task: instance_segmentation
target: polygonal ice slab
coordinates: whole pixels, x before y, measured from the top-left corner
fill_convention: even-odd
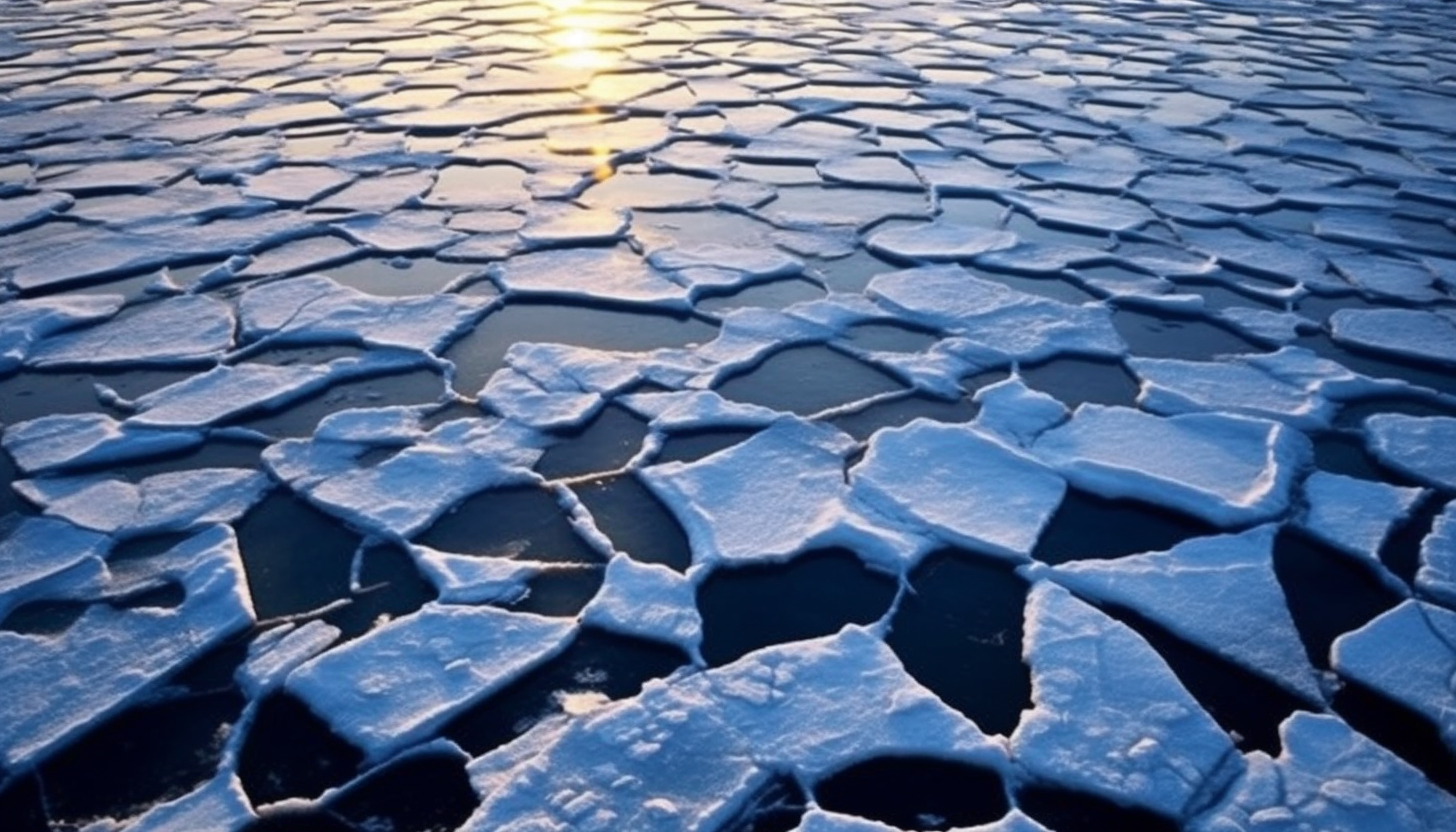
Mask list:
[[[926,525],[952,543],[974,550],[1019,559],[1027,559],[1047,521],[1060,503],[1066,488],[1066,481],[1036,461],[964,425],[940,423],[921,418],[903,427],[878,431],[872,436],[865,458],[850,471],[854,494],[888,515],[902,518],[909,525]]]
[[[269,283],[247,290],[238,302],[243,336],[250,341],[266,338],[272,343],[349,343],[437,352],[470,327],[490,300],[451,294],[405,297],[377,297],[343,286],[326,276],[305,276]]]
[[[277,365],[249,362],[219,366],[141,396],[132,404],[138,411],[123,424],[123,429],[149,427],[179,429],[202,429],[249,411],[280,407],[336,383],[351,379],[376,376],[430,364],[428,357],[397,350],[379,350],[356,357],[344,357],[322,364],[293,364]]]
[[[1456,417],[1420,417],[1394,413],[1382,413],[1367,418],[1364,423],[1366,445],[1380,462],[1415,478],[1446,489],[1456,489]]]
[[[473,832],[538,829],[712,831],[720,828],[772,776],[787,773],[804,783],[877,755],[926,755],[978,765],[1006,774],[1005,751],[906,674],[891,650],[861,627],[847,627],[835,636],[762,649],[722,668],[648,683],[639,697],[611,705],[558,727],[543,726],[471,766],[484,803],[464,828]]]
[[[132,565],[141,573],[128,576],[134,585],[180,584],[186,596],[175,608],[142,607],[122,610],[103,603],[90,606],[69,628],[57,635],[25,635],[0,629],[0,701],[5,702],[5,719],[0,720],[0,762],[9,770],[23,770],[130,703],[162,679],[230,635],[248,627],[254,619],[234,535],[227,526],[214,526],[182,542],[163,554]]]
[[[1043,575],[1085,597],[1133,609],[1177,635],[1259,675],[1315,704],[1324,699],[1288,609],[1288,603],[1273,569],[1273,545],[1278,526],[1264,525],[1239,534],[1191,539],[1170,550],[1108,560],[1088,560],[1032,569],[1032,575]]]
[[[1236,526],[1274,518],[1288,509],[1293,478],[1312,456],[1308,438],[1277,422],[1219,414],[1191,414],[1160,418],[1130,408],[1083,404],[1068,422],[1045,432],[1034,443],[1032,452],[1078,487],[1109,498],[1132,498],[1177,509],[1222,526]]]
[[[674,462],[643,468],[640,476],[683,525],[689,539],[695,563],[781,559],[798,552],[840,521],[844,494],[844,457],[853,441],[834,430],[795,420],[782,420],[740,444],[690,464]]]
[[[605,403],[604,397],[598,393],[582,390],[577,386],[546,383],[512,367],[506,367],[494,372],[478,395],[480,404],[503,417],[540,430],[562,429],[582,424],[599,410]]]
[[[65,519],[81,527],[122,537],[164,532],[177,532],[203,525],[236,521],[273,486],[262,472],[239,469],[198,469],[159,474],[134,483],[118,477],[92,476],[35,479],[16,482],[13,488],[50,515]]]
[[[236,832],[257,819],[239,778],[231,772],[223,772],[207,783],[183,797],[157,804],[126,826],[127,832],[193,832],[204,828],[212,832]]]
[[[1299,526],[1321,541],[1337,549],[1363,559],[1372,566],[1383,569],[1379,557],[1380,548],[1394,527],[1408,517],[1425,492],[1421,489],[1403,487],[1316,470],[1303,483],[1304,510],[1297,520]]]
[[[336,422],[321,426],[313,439],[284,441],[270,446],[262,457],[272,473],[320,507],[360,527],[391,537],[406,538],[424,529],[450,507],[471,494],[493,487],[533,481],[530,468],[540,456],[542,439],[531,430],[510,422],[484,419],[460,419],[444,423],[428,433],[410,437],[414,442],[374,467],[359,467],[353,459],[374,444],[336,440],[327,433]]]
[[[410,615],[384,624],[363,637],[328,652],[301,666],[288,677],[285,688],[306,703],[340,735],[366,752],[374,761],[428,738],[454,714],[486,698],[563,648],[576,628],[570,619],[550,618],[487,607],[428,605]]]
[[[1183,687],[1163,659],[1135,632],[1047,581],[1035,583],[1027,600],[1024,656],[1032,671],[1034,710],[1024,714],[1011,740],[1012,755],[1034,778],[1102,796],[1113,802],[1146,808],[1175,819],[1184,816],[1196,796],[1234,778],[1242,765],[1230,738]]]
[[[52,335],[33,346],[27,361],[30,366],[49,367],[77,365],[122,365],[184,363],[217,357],[232,346],[234,323],[231,306],[207,296],[185,296],[160,301],[144,307],[135,314],[79,330]]]
[[[582,622],[606,630],[681,646],[688,655],[697,655],[702,638],[702,618],[696,606],[695,587],[685,576],[663,565],[639,563],[619,553],[608,562],[602,587],[581,613]]]
[[[1430,782],[1420,771],[1352,729],[1337,717],[1297,712],[1280,725],[1281,755],[1274,759],[1260,751],[1247,755],[1247,770],[1221,802],[1189,824],[1190,832],[1359,832],[1420,832],[1456,828],[1456,799]]]
[[[687,289],[657,272],[646,260],[619,249],[582,248],[578,249],[556,249],[515,256],[497,268],[497,279],[507,291],[537,296],[573,299],[589,302],[611,301],[680,307],[687,305]]]
[[[102,559],[110,546],[110,541],[103,535],[55,519],[28,517],[13,514],[0,518],[0,621],[4,619],[13,608],[35,597],[64,597],[100,587],[105,581],[106,568]]]
[[[1017,243],[1016,235],[1008,231],[942,222],[935,222],[922,225],[897,227],[877,232],[869,237],[865,244],[870,251],[895,258],[914,261],[945,261],[968,260],[986,252],[1009,248]]]
[[[104,414],[59,414],[46,416],[9,426],[0,441],[19,469],[31,474],[64,467],[111,464],[148,456],[183,450],[203,443],[203,435],[196,431],[155,429],[128,421],[122,422]]]
[[[1451,366],[1456,364],[1456,323],[1448,313],[1414,309],[1340,309],[1330,316],[1331,336],[1335,341],[1384,353]]]
[[[1332,647],[1332,665],[1338,672],[1404,704],[1438,726],[1443,740],[1450,749],[1456,750],[1456,612],[1414,600],[1409,600],[1378,617],[1360,629],[1337,638]]]
[[[124,300],[122,295],[83,295],[68,297],[50,297],[22,300],[11,300],[0,304],[0,373],[7,373],[23,363],[35,345],[58,331],[107,319],[120,310]]]
[[[997,282],[977,277],[956,264],[922,267],[878,275],[872,279],[865,294],[897,315],[929,329],[954,333],[992,353],[1033,362],[1063,352],[1120,357],[1125,351],[1125,344],[1112,326],[1109,310],[1098,305],[1076,306],[1019,291]]]
[[[1420,553],[1421,564],[1416,577],[1416,586],[1420,592],[1449,607],[1456,608],[1456,503],[1450,503],[1434,521],[1431,531],[1422,543]]]
[[[1210,362],[1155,358],[1130,357],[1127,364],[1142,382],[1138,401],[1141,407],[1165,415],[1195,412],[1225,412],[1283,421],[1301,429],[1327,428],[1336,413],[1338,401],[1377,393],[1385,386],[1302,348],[1288,347],[1273,353],[1229,356]]]

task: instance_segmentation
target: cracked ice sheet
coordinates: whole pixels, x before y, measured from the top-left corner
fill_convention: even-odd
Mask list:
[[[1160,415],[1200,412],[1227,412],[1268,419],[1276,419],[1303,430],[1328,429],[1342,401],[1399,390],[1404,386],[1370,379],[1300,347],[1287,347],[1273,353],[1227,356],[1212,362],[1132,357],[1126,363],[1141,382],[1138,405]]]
[[[1189,824],[1190,832],[1297,832],[1318,828],[1322,832],[1425,832],[1456,827],[1456,799],[1429,782],[1421,772],[1354,730],[1337,717],[1296,712],[1280,726],[1281,754],[1276,759],[1257,751],[1246,756],[1247,769],[1220,803]]]
[[[430,604],[411,615],[388,622],[360,638],[305,663],[287,677],[285,688],[303,701],[338,733],[376,761],[431,737],[453,715],[486,698],[564,648],[576,628],[571,619],[549,618],[492,608]]]
[[[1456,503],[1450,503],[1434,521],[1431,531],[1422,542],[1420,553],[1421,564],[1416,577],[1417,588],[1428,597],[1456,609]]]
[[[1356,680],[1422,715],[1438,728],[1442,740],[1449,749],[1456,750],[1456,612],[1415,600],[1409,600],[1378,617],[1358,630],[1340,636],[1331,647],[1332,666],[1343,676]]]
[[[343,286],[323,275],[299,277],[260,285],[245,292],[238,303],[243,338],[249,341],[265,340],[272,344],[346,343],[409,349],[437,353],[470,327],[490,303],[490,299],[447,294],[403,297],[377,297]]]
[[[850,625],[834,636],[762,649],[724,667],[647,683],[639,697],[610,705],[556,727],[554,735],[540,729],[472,764],[472,774],[484,802],[463,829],[473,832],[516,832],[563,827],[587,831],[629,829],[710,832],[735,815],[745,800],[774,774],[789,773],[805,783],[872,756],[918,754],[965,762],[1008,774],[1005,750],[909,677],[888,647],[864,629]]]
[[[1456,489],[1456,440],[1456,417],[1420,417],[1384,412],[1367,418],[1364,423],[1366,445],[1379,461],[1416,479],[1447,490]]]
[[[429,358],[406,352],[380,350],[358,357],[344,357],[322,364],[275,365],[255,363],[223,365],[151,392],[131,403],[137,412],[123,423],[123,428],[193,429],[201,430],[250,411],[277,408],[329,386],[349,379],[378,376],[394,371],[433,364]]]
[[[661,306],[682,309],[688,306],[688,290],[657,271],[645,260],[630,253],[615,249],[563,249],[525,254],[513,257],[497,268],[497,280],[506,291],[530,296],[553,297],[599,302],[603,300]]]
[[[1216,794],[1243,766],[1230,738],[1188,693],[1162,658],[1137,633],[1051,583],[1039,580],[1033,587],[1027,601],[1024,657],[1032,672],[1034,710],[1024,714],[1011,740],[1012,756],[1035,777],[1102,796],[1113,802],[1146,808],[1172,818],[1182,818],[1204,795]]]
[[[344,425],[376,416],[368,410],[343,412],[321,422],[312,438],[281,441],[269,447],[262,457],[270,472],[321,508],[358,527],[391,538],[407,538],[420,531],[465,497],[492,487],[533,482],[536,477],[531,470],[543,450],[544,438],[530,429],[508,421],[485,419],[459,419],[444,423],[427,433],[408,428],[362,442],[336,433]],[[374,467],[359,467],[354,461],[359,454],[378,444],[399,446],[402,440],[409,445]],[[381,409],[377,415],[392,419],[398,414],[390,409]]]
[[[1032,446],[1032,453],[1074,485],[1109,498],[1132,498],[1180,510],[1221,526],[1237,526],[1274,518],[1289,508],[1292,482],[1312,458],[1311,444],[1305,436],[1277,422],[1222,414],[1195,414],[1161,417],[1122,407],[1087,404],[1079,406],[1069,421],[1042,434]]]
[[[1456,364],[1456,322],[1448,310],[1432,311],[1412,309],[1339,309],[1330,318],[1331,336],[1337,342],[1391,355],[1439,364],[1449,368]]]
[[[0,519],[0,621],[16,606],[38,597],[62,597],[100,589],[105,583],[106,569],[103,559],[111,544],[106,536],[57,519],[28,517],[12,514]]]
[[[1379,557],[1380,549],[1395,526],[1407,519],[1426,492],[1418,488],[1403,487],[1315,470],[1303,483],[1304,511],[1295,519],[1298,525],[1313,536],[1334,548],[1360,558],[1379,571],[1386,571]],[[1394,587],[1404,594],[1400,580],[1394,578]]]
[[[148,534],[183,532],[200,526],[236,521],[272,487],[271,481],[261,472],[238,469],[199,469],[158,474],[134,484],[118,477],[99,476],[57,477],[18,481],[12,487],[25,498],[43,509],[47,515],[66,520],[79,527],[112,535],[120,539]]]
[[[124,299],[122,295],[84,295],[71,297],[55,297],[11,301],[0,305],[0,376],[23,364],[35,347],[57,332],[86,324],[97,323],[113,316],[121,309]]]
[[[1098,305],[1077,306],[1014,290],[1001,283],[977,277],[958,265],[920,267],[876,276],[870,283],[866,294],[894,314],[919,325],[959,335],[982,351],[986,357],[1003,356],[1032,362],[1068,352],[1094,356],[1122,357],[1127,348],[1113,327],[1108,309]]]
[[[126,582],[147,586],[162,581],[180,583],[186,595],[176,608],[119,609],[103,603],[93,604],[60,636],[27,635],[0,630],[0,651],[7,659],[0,667],[0,697],[6,702],[7,718],[0,725],[0,760],[10,771],[27,769],[101,720],[126,707],[169,674],[229,636],[252,625],[254,618],[234,534],[227,526],[214,526],[194,535],[163,554],[134,565],[139,575],[129,575]]]
[[[82,329],[52,335],[42,340],[32,348],[26,362],[30,366],[47,368],[74,366],[132,366],[158,364],[193,363],[219,357],[232,346],[234,329],[233,313],[229,304],[204,296],[185,296],[161,300],[144,306],[137,313]]]
[[[1028,574],[1048,578],[1085,597],[1130,608],[1167,628],[1171,632],[1269,680],[1313,704],[1325,700],[1288,609],[1288,605],[1273,568],[1273,545],[1278,526],[1264,525],[1239,534],[1190,539],[1168,551],[1104,560],[1083,560],[1052,567],[1035,565]]]

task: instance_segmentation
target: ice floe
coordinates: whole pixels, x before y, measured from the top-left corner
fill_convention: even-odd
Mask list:
[[[9,716],[0,730],[0,760],[11,770],[28,768],[102,719],[124,708],[177,669],[223,639],[252,625],[252,610],[233,532],[225,526],[212,526],[141,564],[128,581],[144,589],[171,582],[180,585],[186,595],[177,607],[113,607],[103,601],[89,605],[79,619],[59,635],[32,635],[0,630],[0,645],[8,659],[0,669],[0,684]]]
[[[1223,526],[1236,526],[1277,517],[1289,508],[1293,483],[1312,455],[1308,438],[1282,424],[1265,420],[1221,414],[1192,414],[1158,417],[1128,408],[1084,404],[1063,424],[1046,431],[1032,444],[1032,453],[1077,486],[1109,498],[1130,497],[1173,508]]]
[[[308,661],[288,675],[285,688],[305,702],[339,734],[377,760],[429,738],[452,715],[482,699],[563,648],[575,627],[570,621],[511,612],[490,607],[434,605],[382,625],[365,636]]]
[[[1434,786],[1416,769],[1333,716],[1297,712],[1280,726],[1282,753],[1274,758],[1257,751],[1247,757],[1247,769],[1220,803],[1195,820],[1189,828],[1198,832],[1251,832],[1256,829],[1286,831],[1316,828],[1333,832],[1362,832],[1373,829],[1412,832],[1443,828],[1456,822],[1456,798]]]
[[[1136,633],[1053,584],[1038,581],[1027,600],[1025,658],[1032,671],[1034,708],[1024,715],[1011,739],[1011,753],[1031,776],[1106,797],[1111,802],[1147,808],[1172,819],[1185,818],[1209,795],[1216,794],[1236,777],[1243,765],[1230,738],[1189,694],[1155,651]]]
[[[1175,634],[1274,682],[1314,704],[1324,699],[1290,614],[1286,599],[1273,569],[1273,547],[1277,526],[1263,525],[1242,533],[1188,540],[1168,551],[1104,560],[1083,560],[1052,567],[1036,566],[1030,574],[1046,577],[1085,597],[1137,611]]]

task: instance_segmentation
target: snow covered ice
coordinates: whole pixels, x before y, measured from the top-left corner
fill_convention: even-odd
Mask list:
[[[216,0],[206,3],[10,2],[0,18],[0,824],[7,832],[208,830],[788,832],[1419,831],[1456,828],[1456,74],[1451,5],[1441,0],[766,2],[759,0]]]

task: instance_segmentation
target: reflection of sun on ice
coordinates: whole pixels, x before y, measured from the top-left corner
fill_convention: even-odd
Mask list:
[[[605,47],[603,35],[589,14],[590,10],[587,0],[541,0],[547,11],[547,21],[552,27],[552,31],[544,37],[552,49],[554,62],[567,67],[583,69],[600,69],[616,64],[617,56]]]

